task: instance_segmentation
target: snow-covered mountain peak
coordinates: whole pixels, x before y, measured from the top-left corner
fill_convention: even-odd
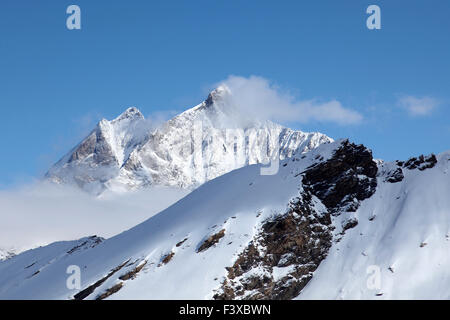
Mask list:
[[[233,92],[227,85],[221,83],[217,88],[210,92],[205,100],[200,104],[192,108],[187,110],[170,121],[173,123],[179,123],[187,121],[194,121],[201,122],[202,126],[221,130],[232,129],[267,128],[281,128],[282,126],[269,120],[260,119],[248,112],[248,108]]]
[[[144,117],[140,110],[138,108],[134,107],[130,107],[115,119],[111,121],[114,122],[118,122],[124,120],[137,120],[144,119]]]
[[[149,126],[140,111],[136,107],[129,108],[115,119],[110,121],[103,119],[91,134],[50,169],[46,176],[50,180],[57,183],[75,184],[87,191],[99,194],[106,189],[121,191],[135,190],[152,185],[157,185],[186,188],[194,188],[225,173],[250,164],[267,163],[277,152],[281,159],[316,148],[319,144],[332,142],[332,139],[321,133],[308,133],[292,130],[270,121],[257,121],[253,119],[246,119],[240,111],[231,91],[227,86],[221,85],[211,92],[202,103],[174,117],[156,129]]]
[[[209,106],[215,103],[221,102],[227,100],[232,94],[231,89],[230,91],[229,87],[224,84],[222,84],[212,91],[209,94],[206,100],[205,101],[206,106]]]
[[[184,121],[187,119],[204,122],[204,124],[219,128],[224,128],[228,126],[236,127],[237,123],[233,118],[237,118],[239,111],[233,107],[233,96],[231,90],[225,85],[220,85],[209,93],[206,99],[201,103],[185,111],[173,119],[176,123],[177,120]]]

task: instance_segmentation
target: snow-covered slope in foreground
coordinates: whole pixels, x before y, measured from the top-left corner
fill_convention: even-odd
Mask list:
[[[324,144],[302,155],[282,160],[278,174],[271,176],[260,175],[260,165],[248,166],[231,172],[204,184],[177,203],[132,229],[105,241],[94,237],[68,242],[61,242],[22,253],[0,264],[0,299],[44,299],[235,299],[352,298],[450,298],[450,269],[449,244],[446,238],[450,230],[450,180],[448,175],[450,152],[434,157],[414,159],[405,163],[385,163],[373,161],[370,150],[344,141]],[[368,277],[366,270],[368,265],[378,265],[381,270],[381,290],[374,290],[366,284]],[[81,289],[68,289],[67,280],[74,280],[66,271],[70,265],[81,269]]]

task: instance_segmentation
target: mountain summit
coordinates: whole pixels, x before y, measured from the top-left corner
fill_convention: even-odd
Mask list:
[[[135,107],[130,107],[118,117],[114,120],[112,120],[116,122],[120,121],[127,120],[144,119],[144,117],[140,111],[140,110]]]
[[[270,121],[249,120],[240,115],[232,98],[232,93],[228,87],[222,85],[211,92],[205,101],[171,119],[156,129],[150,126],[140,111],[132,106],[114,120],[101,120],[89,135],[51,168],[46,175],[47,180],[60,184],[73,184],[93,194],[100,194],[105,190],[124,191],[140,189],[152,185],[170,186],[184,188],[194,188],[225,173],[250,164],[267,163],[278,152],[281,159],[309,151],[324,143],[331,143],[332,139],[321,133],[308,133],[292,130]]]

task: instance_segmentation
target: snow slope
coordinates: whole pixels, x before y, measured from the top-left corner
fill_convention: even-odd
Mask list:
[[[54,244],[25,252],[0,263],[0,299],[104,299],[212,299],[224,294],[244,299],[258,296],[267,283],[275,285],[277,297],[349,299],[358,298],[448,298],[450,294],[450,262],[447,237],[449,233],[450,203],[448,196],[450,189],[449,176],[450,152],[439,154],[436,163],[424,161],[418,164],[373,162],[367,149],[339,141],[324,144],[304,154],[283,160],[277,175],[260,175],[261,165],[252,165],[230,172],[204,184],[170,207],[133,228],[105,241],[98,241],[94,238]],[[73,291],[66,287],[67,269],[71,264],[81,268],[81,288]],[[367,286],[367,268],[375,264],[381,269],[381,289],[373,290]],[[277,258],[272,249],[294,248],[305,260],[299,261],[282,250]],[[352,185],[351,192],[343,194],[334,187],[343,182]],[[344,170],[330,177],[320,169],[340,167]],[[347,170],[348,162],[355,165]],[[377,174],[372,180],[374,166]],[[403,175],[393,174],[401,169]],[[287,237],[288,242],[278,241]],[[303,238],[297,238],[299,231]]]
[[[172,186],[191,189],[232,170],[251,164],[266,163],[278,152],[281,159],[310,150],[325,142],[331,142],[332,139],[320,133],[306,133],[289,129],[269,121],[260,121],[245,118],[236,106],[228,87],[222,86],[211,92],[204,102],[180,114],[157,128],[149,127],[141,113],[135,108],[131,108],[112,121],[102,120],[89,136],[52,167],[46,175],[47,179],[56,183],[76,185],[91,193],[100,194],[106,189],[118,191],[126,191],[139,189],[152,185]]]
[[[78,265],[82,271],[82,288],[87,287],[108,274],[112,270],[126,261],[136,263],[123,269],[113,277],[104,282],[89,298],[93,298],[117,282],[117,277],[136,267],[140,263],[147,261],[145,268],[135,280],[129,280],[114,298],[146,298],[161,299],[194,298],[198,299],[211,298],[225,272],[224,267],[230,264],[238,253],[251,239],[261,221],[275,214],[284,212],[290,199],[296,196],[300,182],[296,174],[313,162],[317,151],[313,150],[303,162],[293,162],[289,159],[284,160],[277,175],[267,176],[260,175],[260,165],[252,165],[229,173],[202,185],[177,203],[139,225],[100,244],[92,249],[61,255],[76,243],[67,243],[62,251],[59,245],[53,250],[53,245],[28,251],[0,264],[0,299],[70,299],[78,292],[66,288],[66,268],[71,265]],[[199,253],[195,252],[204,239],[221,229],[226,229],[226,235],[215,248]],[[158,267],[164,257],[171,251],[176,253],[168,264]],[[331,144],[326,144],[319,148],[321,153],[326,154],[331,152]],[[37,261],[36,267],[25,268]],[[175,245],[187,238],[180,247]]]

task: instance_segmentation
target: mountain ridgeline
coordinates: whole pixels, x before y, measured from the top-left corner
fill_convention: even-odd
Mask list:
[[[308,151],[323,143],[333,142],[332,139],[321,133],[307,133],[292,130],[269,121],[243,120],[229,101],[230,92],[228,88],[222,86],[211,92],[204,102],[186,111],[157,127],[150,126],[139,110],[135,108],[129,108],[122,115],[111,121],[101,120],[94,130],[79,144],[50,169],[46,175],[47,180],[60,184],[75,185],[93,194],[99,194],[108,189],[119,191],[137,190],[153,185],[187,188],[194,188],[223,174],[244,166],[259,163],[268,163],[277,153],[281,159]]]

